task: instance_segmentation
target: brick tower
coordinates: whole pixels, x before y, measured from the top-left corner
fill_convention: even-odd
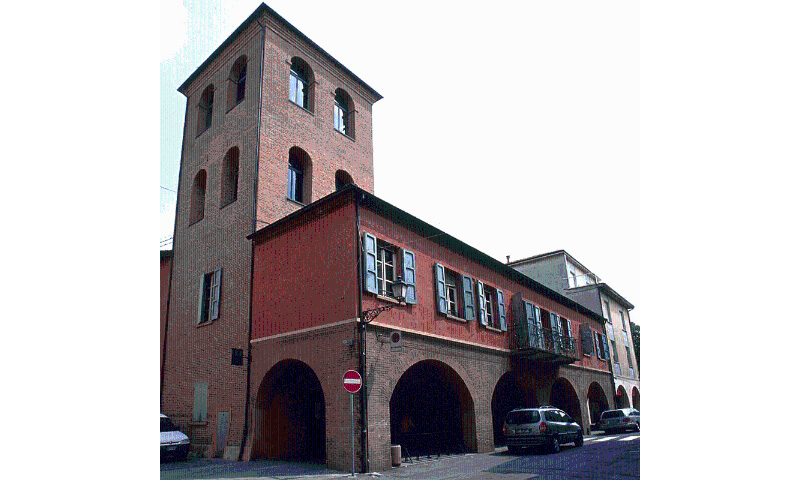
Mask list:
[[[351,182],[373,193],[372,105],[382,96],[263,3],[177,88],[187,99],[183,135],[173,246],[173,267],[168,298],[161,382],[161,409],[189,434],[196,455],[237,458],[244,425],[247,378],[247,358],[239,366],[231,363],[235,348],[247,355],[251,282],[251,243],[246,236]]]

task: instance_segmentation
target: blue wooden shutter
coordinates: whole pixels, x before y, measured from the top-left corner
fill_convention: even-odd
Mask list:
[[[475,313],[474,296],[472,284],[472,279],[466,276],[462,276],[462,290],[464,301],[464,311],[465,319],[469,321],[475,321]]]
[[[498,306],[497,308],[499,319],[500,330],[507,331],[507,325],[506,320],[504,299],[503,292],[499,288],[496,290],[497,294],[497,302]]]
[[[211,285],[210,306],[210,319],[213,320],[217,319],[219,315],[219,304],[220,298],[221,282],[222,268],[218,268],[214,272]]]
[[[604,357],[606,360],[610,360],[610,354],[609,350],[608,343],[607,335],[603,334],[602,337],[602,342],[604,353]]]
[[[542,329],[541,314],[540,307],[534,305],[534,312],[535,330],[536,334],[535,339],[535,346],[540,349],[544,348],[543,330]]]
[[[402,249],[404,280],[408,285],[408,287],[405,302],[409,304],[416,304],[416,287],[415,264],[415,255],[413,251]]]
[[[572,337],[571,324],[570,319],[564,318],[567,328],[567,332],[565,332],[566,337],[564,341],[564,345],[566,350],[570,352],[574,351],[574,345]]]
[[[559,343],[560,339],[559,334],[561,329],[560,324],[558,320],[558,315],[550,311],[550,319],[551,333],[554,353],[559,351]]]
[[[478,314],[481,325],[488,326],[486,311],[486,303],[484,285],[480,280],[476,280],[476,284],[478,297]]]
[[[371,293],[376,294],[378,293],[377,282],[377,241],[375,236],[364,231],[363,237],[364,251],[363,260],[364,282],[364,290]]]
[[[583,353],[589,355],[593,355],[593,341],[592,332],[588,324],[584,323],[580,325],[579,329],[581,337],[582,349]]]
[[[437,301],[437,311],[440,313],[447,314],[447,310],[445,278],[445,273],[443,265],[436,263],[434,264],[436,285]]]

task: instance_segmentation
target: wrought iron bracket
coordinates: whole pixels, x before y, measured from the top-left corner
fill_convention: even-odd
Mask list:
[[[367,310],[362,312],[361,318],[363,323],[368,323],[372,322],[376,318],[377,318],[379,314],[383,312],[391,309],[395,307],[395,305],[387,305],[383,306],[373,309]]]

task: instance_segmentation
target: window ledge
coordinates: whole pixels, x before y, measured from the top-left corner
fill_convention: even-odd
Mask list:
[[[468,323],[468,320],[458,317],[449,314],[445,314],[446,318],[460,322],[464,323]]]
[[[236,201],[236,199],[234,199],[229,202],[225,204],[220,206],[220,210],[225,208],[226,207],[235,203]]]
[[[196,136],[196,139],[203,135],[206,131],[210,130],[211,127],[209,126],[210,127],[206,127],[203,131],[199,132]]]
[[[344,133],[343,133],[335,128],[333,128],[333,130],[346,138],[354,142],[356,142],[355,141],[354,137],[352,137]]]
[[[400,305],[406,305],[405,302],[400,303],[397,299],[390,297],[378,294],[377,296],[376,294],[376,298],[385,302],[392,303]]]
[[[210,325],[215,321],[213,320],[209,320],[196,324],[196,328],[199,328],[204,327]]]
[[[200,219],[194,221],[188,222],[190,223],[186,226],[189,227],[190,227],[202,221],[204,217],[201,217]]]
[[[503,330],[493,327],[487,325],[487,326],[484,327],[488,330],[489,330],[501,333],[505,333]]]
[[[300,202],[294,200],[288,197],[286,197],[286,199],[287,201],[303,207],[307,206],[307,204]]]
[[[290,104],[294,105],[307,113],[313,117],[314,116],[314,112],[296,103],[290,99],[287,99],[287,100]]]

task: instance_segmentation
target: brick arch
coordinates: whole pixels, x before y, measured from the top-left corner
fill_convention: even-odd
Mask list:
[[[255,396],[251,458],[269,458],[285,460],[298,460],[324,462],[326,458],[326,435],[327,411],[323,384],[311,365],[299,359],[291,358],[282,358],[271,365],[262,378]]]
[[[631,406],[629,393],[626,391],[623,385],[619,385],[616,390],[615,395],[619,404],[619,408],[628,408]]]
[[[586,393],[586,400],[591,423],[599,423],[600,414],[604,411],[612,408],[613,404],[609,402],[608,396],[603,388],[598,382],[594,381],[589,386]]]
[[[580,401],[576,390],[571,382],[566,378],[562,376],[558,376],[553,383],[549,400],[549,404],[559,408],[563,410],[571,416],[582,428],[586,426],[584,420]]]
[[[440,362],[451,368],[460,378],[465,385],[473,403],[477,406],[480,402],[481,398],[477,383],[468,370],[458,362],[454,361],[451,356],[440,354],[432,354],[429,352],[418,350],[413,350],[410,355],[404,355],[402,360],[391,365],[387,376],[388,382],[386,385],[386,390],[380,389],[380,393],[384,400],[388,403],[393,392],[403,374],[416,364],[428,360],[432,360]],[[493,385],[501,378],[498,376]]]

